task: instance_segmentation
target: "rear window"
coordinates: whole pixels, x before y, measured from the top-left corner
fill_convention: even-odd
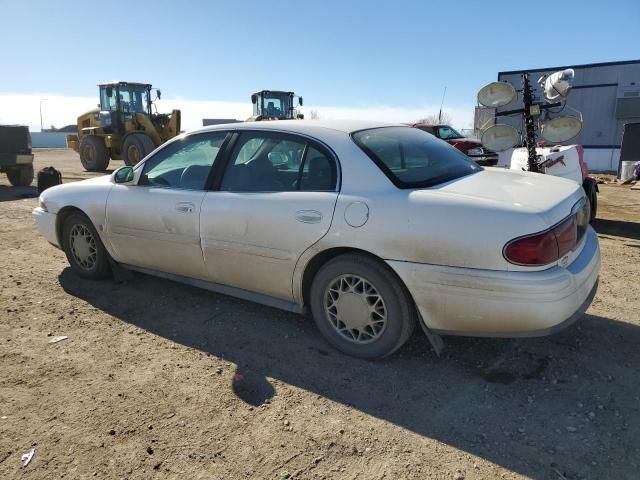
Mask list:
[[[364,130],[352,133],[352,137],[355,142],[383,171],[398,188],[412,188],[427,187],[450,181],[482,170],[483,169],[457,149],[427,133],[416,128],[406,127],[384,127]]]

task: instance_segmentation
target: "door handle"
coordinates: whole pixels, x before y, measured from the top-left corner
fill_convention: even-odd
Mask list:
[[[295,218],[296,220],[303,223],[317,223],[321,222],[322,218],[322,213],[318,211],[312,210],[301,210],[295,213]]]
[[[185,213],[193,213],[193,212],[195,208],[195,204],[188,202],[183,202],[176,204],[176,207],[175,207],[178,212]]]

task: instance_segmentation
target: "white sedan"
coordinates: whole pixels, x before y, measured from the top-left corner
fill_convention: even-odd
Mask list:
[[[600,263],[598,240],[589,223],[589,205],[580,186],[568,180],[540,174],[480,167],[443,141],[417,129],[398,125],[363,122],[282,121],[221,125],[187,133],[161,146],[134,167],[122,167],[109,176],[57,186],[44,191],[33,214],[40,232],[52,244],[64,251],[73,270],[83,278],[98,279],[109,276],[113,264],[296,312],[310,311],[321,333],[337,349],[363,359],[390,355],[407,340],[418,323],[433,341],[440,334],[512,337],[546,335],[580,318],[595,295]]]

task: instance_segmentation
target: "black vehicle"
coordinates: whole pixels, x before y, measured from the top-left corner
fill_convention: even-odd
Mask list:
[[[0,125],[0,172],[6,173],[9,181],[13,186],[29,186],[33,180],[34,176],[33,159],[31,137],[28,127],[15,125]]]

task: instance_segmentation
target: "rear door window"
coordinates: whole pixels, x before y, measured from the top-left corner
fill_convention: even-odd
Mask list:
[[[221,183],[220,189],[228,191],[258,192],[279,191],[315,191],[336,190],[337,168],[334,158],[305,138],[269,132],[242,132],[235,145]]]

